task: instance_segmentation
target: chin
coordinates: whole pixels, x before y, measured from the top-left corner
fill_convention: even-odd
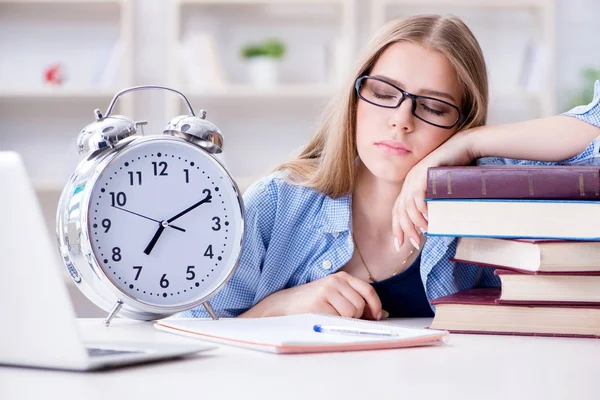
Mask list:
[[[372,174],[379,179],[386,181],[390,183],[400,183],[404,180],[412,165],[409,166],[405,165],[398,165],[397,163],[393,163],[382,161],[372,163],[369,167],[368,167]]]

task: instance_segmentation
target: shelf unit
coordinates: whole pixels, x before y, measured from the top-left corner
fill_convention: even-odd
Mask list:
[[[372,31],[390,19],[415,13],[431,13],[452,14],[458,16],[472,29],[480,44],[487,62],[490,81],[490,123],[513,122],[496,115],[500,108],[507,107],[517,111],[517,120],[555,115],[556,111],[556,72],[554,67],[556,58],[555,15],[555,0],[371,0],[371,27]],[[538,74],[543,77],[533,76],[536,81],[535,85],[519,82],[517,78],[522,74],[525,67],[535,68],[530,74]],[[525,60],[528,42],[537,53],[533,61],[534,65]],[[519,64],[511,64],[504,61],[509,58],[522,61]],[[518,113],[524,107],[529,107],[529,114]],[[523,40],[523,30],[529,34],[528,41]],[[510,29],[506,29],[509,18],[512,23]],[[512,81],[506,77],[514,77]]]
[[[55,218],[59,197],[65,182],[79,161],[76,145],[76,138],[81,129],[94,120],[94,109],[99,108],[104,112],[116,92],[133,82],[134,15],[132,0],[0,0],[0,63],[0,150],[13,150],[21,154],[38,196],[49,234],[55,242]],[[43,82],[43,68],[54,63],[62,63],[66,68],[66,79],[63,85],[48,85]],[[117,103],[116,112],[129,115],[133,112],[133,99],[125,97]],[[108,68],[111,61],[115,75],[105,73],[102,67]],[[120,43],[120,54],[115,54],[116,42]]]
[[[243,191],[254,178],[266,173],[309,139],[319,112],[334,93],[340,78],[351,63],[356,46],[356,23],[355,2],[351,0],[174,0],[171,7],[168,41],[169,61],[168,82],[171,87],[180,88],[195,108],[207,110],[207,118],[221,129],[225,139],[224,161]],[[280,81],[273,87],[257,87],[248,81],[246,66],[239,56],[240,48],[245,44],[265,39],[270,37],[281,38],[286,45],[286,54],[280,65]],[[217,64],[223,83],[201,86],[187,80],[184,68],[188,65],[182,57],[181,48],[192,36],[207,35],[215,44],[208,58]],[[166,109],[169,115],[177,115],[186,111],[177,97],[168,97]],[[267,133],[279,124],[282,128],[281,134]],[[202,51],[199,57],[207,56]],[[257,139],[259,133],[265,136]]]
[[[0,143],[2,150],[15,150],[22,154],[29,172],[37,186],[45,191],[54,190],[59,191],[78,161],[75,143],[78,132],[89,123],[93,122],[93,109],[98,108],[104,111],[117,91],[133,82],[134,15],[132,0],[0,0],[0,53],[12,55],[0,58]],[[63,84],[45,84],[42,79],[44,66],[61,63],[66,68],[66,78]],[[132,97],[125,97],[117,103],[118,112],[128,114],[133,112]],[[115,74],[103,75],[111,62]],[[115,55],[117,41],[121,51]]]

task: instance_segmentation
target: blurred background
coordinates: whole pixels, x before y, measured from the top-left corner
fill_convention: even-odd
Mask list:
[[[75,144],[78,132],[93,120],[93,109],[105,110],[116,92],[126,87],[145,84],[165,85],[183,91],[196,111],[206,109],[208,119],[220,128],[225,138],[224,162],[242,189],[295,152],[311,137],[322,108],[346,77],[359,49],[384,22],[394,18],[422,13],[454,14],[462,18],[478,38],[487,61],[491,88],[490,125],[557,114],[579,104],[591,102],[593,81],[600,78],[600,50],[597,41],[600,0],[147,0],[0,0],[0,150],[16,150],[23,156],[45,213],[48,232],[54,242],[56,208],[61,189],[80,159]],[[124,95],[117,104],[117,112],[138,120],[147,120],[146,134],[159,134],[170,118],[186,112],[180,97],[164,91],[145,91]],[[88,302],[66,278],[79,316],[105,315]]]

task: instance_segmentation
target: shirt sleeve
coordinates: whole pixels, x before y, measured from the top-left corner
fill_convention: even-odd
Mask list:
[[[573,117],[579,119],[595,126],[600,127],[600,81],[596,81],[594,87],[594,93],[593,100],[589,104],[585,105],[578,106],[560,115]]]
[[[590,143],[582,152],[571,158],[566,160],[555,162],[546,162],[510,159],[495,157],[487,157],[478,160],[478,165],[600,165],[600,133],[599,136]],[[589,104],[579,106],[559,115],[573,117],[600,128],[600,81],[596,81],[594,88],[594,95],[593,99]]]
[[[253,306],[254,301],[272,229],[275,211],[274,202],[269,192],[269,187],[261,180],[252,185],[244,194],[245,223],[244,241],[237,268],[231,278],[223,288],[209,301],[215,312],[219,318],[236,317]],[[210,316],[203,306],[198,307],[181,313],[177,317],[188,318],[206,318]]]

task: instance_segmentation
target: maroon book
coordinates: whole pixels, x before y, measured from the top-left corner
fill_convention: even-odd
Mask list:
[[[600,167],[596,166],[441,166],[428,168],[427,189],[427,198],[431,199],[450,198],[454,199],[463,198],[516,199],[600,200]]]
[[[430,326],[431,329],[445,330],[454,333],[489,334],[535,336],[600,338],[600,306],[594,305],[585,305],[557,304],[540,306],[528,304],[510,305],[497,303],[501,293],[501,288],[477,288],[466,290],[450,295],[435,299],[430,303],[436,307],[436,314]]]

